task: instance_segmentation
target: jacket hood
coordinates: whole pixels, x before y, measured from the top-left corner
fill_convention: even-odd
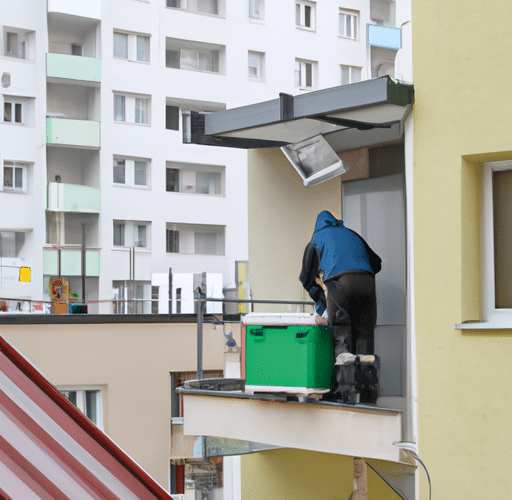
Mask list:
[[[314,231],[315,233],[322,229],[333,226],[343,226],[343,220],[338,220],[328,211],[324,209],[317,217]]]

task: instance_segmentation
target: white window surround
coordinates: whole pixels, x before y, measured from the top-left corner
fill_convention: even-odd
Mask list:
[[[224,45],[213,44],[180,39],[166,38],[166,67],[176,69],[217,74],[221,75],[225,74],[225,55],[226,49]]]
[[[141,125],[151,125],[151,96],[129,94],[118,92],[114,92],[113,97],[114,113],[114,123],[127,123]]]
[[[493,173],[497,171],[505,171],[512,170],[512,161],[503,161],[499,162],[491,162],[483,164],[483,172],[482,201],[481,205],[482,209],[481,223],[482,245],[482,316],[485,323],[493,328],[512,328],[512,309],[508,308],[496,308],[495,303],[496,288],[495,277],[494,221],[493,196]]]
[[[264,0],[248,0],[249,12],[249,19],[252,21],[264,21]]]
[[[316,30],[316,3],[314,2],[303,0],[296,0],[295,5],[296,27],[299,28],[314,31]]]
[[[3,115],[3,119],[4,123],[8,123],[16,125],[24,125],[23,103],[16,100],[12,100],[4,99]]]
[[[139,249],[143,249],[150,250],[151,246],[151,222],[145,221],[121,220],[113,220],[113,248],[126,247],[135,247]]]
[[[341,37],[350,39],[354,40],[358,40],[359,34],[359,12],[355,11],[340,9],[339,12],[339,24],[338,35]]]
[[[95,386],[86,386],[82,387],[72,386],[59,386],[58,390],[69,400],[100,429],[103,430],[103,392],[102,388]]]
[[[150,159],[119,156],[115,155],[113,161],[113,182],[115,186],[122,187],[126,187],[140,189],[150,189],[150,164],[151,166]]]
[[[0,186],[3,192],[16,192],[25,193],[27,189],[27,177],[28,163],[9,161],[3,161]]]
[[[141,33],[134,33],[115,30],[114,35],[113,56],[117,59],[123,59],[136,62],[141,62],[150,63],[150,35]]]
[[[265,54],[261,52],[252,51],[248,51],[248,76],[250,81],[264,82],[264,68]]]
[[[224,0],[166,0],[166,8],[173,8],[199,14],[204,14],[219,17],[224,17],[224,13],[225,9]]]

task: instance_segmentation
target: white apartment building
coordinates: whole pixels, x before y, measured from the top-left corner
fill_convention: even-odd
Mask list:
[[[89,313],[132,312],[168,312],[152,308],[150,299],[159,296],[152,275],[166,273],[221,273],[224,287],[235,283],[235,262],[248,260],[248,221],[246,151],[183,143],[183,116],[192,111],[211,112],[277,98],[280,93],[297,94],[388,74],[393,75],[394,56],[400,45],[400,30],[395,28],[394,0],[112,0],[19,0],[15,2],[0,0],[0,165],[0,299],[50,300],[50,280],[61,277],[68,281],[70,289],[79,300],[89,302]],[[31,281],[19,281],[20,266],[31,268]],[[131,310],[125,299],[147,299]],[[3,308],[12,308],[16,301],[3,301]]]

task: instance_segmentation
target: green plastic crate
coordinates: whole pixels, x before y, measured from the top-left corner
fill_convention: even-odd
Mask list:
[[[308,393],[307,389],[317,389],[323,391],[330,389],[333,366],[333,344],[330,329],[324,326],[312,325],[257,325],[247,324],[246,329],[246,391],[255,392],[275,388],[279,388],[289,392],[303,392]],[[303,390],[293,391],[297,388]]]

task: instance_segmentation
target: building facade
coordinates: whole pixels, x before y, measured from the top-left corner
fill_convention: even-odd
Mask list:
[[[192,112],[212,112],[275,98],[280,92],[298,94],[391,73],[400,38],[398,30],[387,29],[395,24],[395,4],[386,0],[373,1],[281,2],[218,0],[95,0],[87,3],[51,0],[46,4],[25,0],[1,10],[2,112],[0,143],[0,160],[2,167],[0,228],[2,239],[1,252],[0,297],[38,301],[55,299],[55,280],[64,279],[64,298],[88,302],[89,313],[132,312],[166,312],[150,304],[160,297],[158,274],[207,272],[221,274],[224,287],[236,284],[235,261],[247,262],[247,153],[236,149],[183,144],[183,117]],[[4,309],[41,310],[40,304],[5,301]],[[19,281],[19,267],[30,267],[31,281]]]

